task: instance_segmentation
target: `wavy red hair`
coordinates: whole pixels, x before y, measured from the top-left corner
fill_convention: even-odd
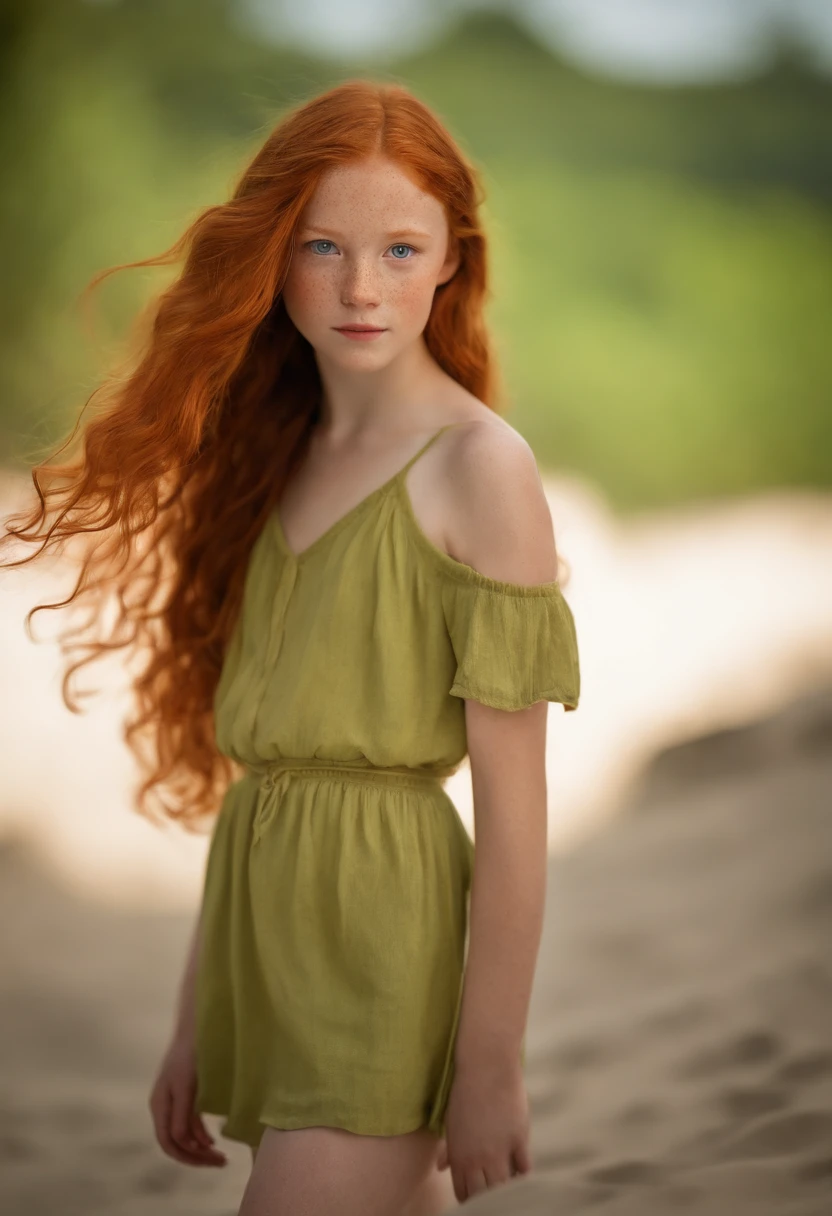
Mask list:
[[[321,386],[312,348],[287,317],[281,298],[299,218],[322,176],[333,167],[382,153],[443,203],[460,264],[454,276],[437,290],[423,339],[439,366],[493,409],[495,367],[483,312],[489,294],[485,237],[477,214],[484,194],[479,176],[436,115],[403,86],[352,79],[287,111],[239,179],[229,201],[207,207],[171,248],[160,255],[103,270],[85,287],[87,292],[116,271],[185,262],[178,277],[142,311],[131,336],[128,363],[112,373],[88,398],[71,434],[47,461],[69,451],[69,462],[37,464],[31,472],[39,504],[7,525],[9,535],[41,547],[7,566],[23,565],[68,539],[81,544],[80,572],[72,595],[58,603],[39,604],[29,612],[66,607],[83,597],[91,610],[86,623],[59,636],[64,655],[75,644],[89,653],[69,664],[61,692],[70,711],[79,712],[70,695],[70,679],[83,664],[123,647],[145,663],[132,682],[137,708],[123,729],[144,776],[135,796],[139,813],[185,824],[215,811],[225,787],[238,767],[215,747],[213,700],[225,649],[237,616],[250,549],[303,451],[318,415]],[[83,413],[94,401],[96,413],[82,428]],[[116,612],[104,614],[110,596]]]

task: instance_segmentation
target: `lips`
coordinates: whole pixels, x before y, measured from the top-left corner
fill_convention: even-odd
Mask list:
[[[366,325],[351,325],[349,326],[336,327],[339,332],[383,332],[384,327],[378,327]]]

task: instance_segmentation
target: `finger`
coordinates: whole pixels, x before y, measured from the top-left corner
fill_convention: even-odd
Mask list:
[[[468,1198],[484,1192],[488,1190],[488,1183],[484,1171],[480,1168],[468,1171],[465,1177],[465,1182]]]
[[[179,1085],[172,1090],[171,1097],[171,1107],[168,1128],[171,1137],[177,1145],[187,1153],[191,1154],[199,1149],[199,1144],[192,1132],[190,1126],[191,1103],[190,1089]]]
[[[214,1140],[204,1123],[200,1115],[196,1110],[192,1110],[191,1114],[190,1123],[191,1132],[198,1142],[208,1149],[214,1144]]]
[[[511,1155],[507,1159],[500,1163],[490,1168],[484,1168],[483,1173],[487,1188],[492,1189],[501,1185],[509,1181],[513,1174],[511,1162]]]
[[[533,1167],[532,1161],[528,1147],[526,1143],[522,1143],[515,1146],[512,1154],[518,1173],[525,1174],[530,1173]]]
[[[447,1140],[443,1138],[440,1143],[437,1159],[437,1168],[440,1170],[444,1170],[448,1168],[449,1163],[448,1159]]]
[[[170,1090],[170,1105],[165,1130],[167,1140],[177,1152],[176,1159],[195,1165],[219,1165],[225,1163],[225,1158],[214,1149],[202,1146],[192,1132],[190,1126],[190,1108],[193,1101],[186,1096],[190,1089],[174,1088]]]
[[[197,1148],[193,1151],[199,1160],[204,1165],[224,1165],[227,1160],[226,1156],[219,1148],[214,1148],[213,1141],[206,1145],[201,1141],[197,1141]],[[206,1128],[202,1127],[203,1135],[208,1135]]]
[[[182,1163],[190,1165],[200,1165],[205,1163],[202,1159],[181,1149],[171,1138],[167,1131],[162,1131],[158,1136],[159,1142],[165,1153],[172,1158]]]
[[[213,1139],[197,1113],[195,1111],[191,1117],[191,1124],[192,1132],[196,1139],[198,1145],[196,1153],[204,1164],[223,1165],[227,1162],[227,1157],[222,1151],[215,1148]]]
[[[227,1165],[227,1158],[225,1154],[214,1148],[206,1148],[201,1146],[191,1155],[191,1163],[195,1165],[222,1166]]]
[[[169,1089],[165,1088],[157,1095],[155,1104],[157,1108],[154,1112],[154,1127],[158,1143],[165,1153],[172,1158],[186,1164],[195,1164],[190,1155],[183,1151],[172,1139],[169,1130],[169,1121],[172,1102],[172,1096]]]
[[[186,1111],[187,1121],[186,1136],[192,1149],[210,1149],[213,1143],[213,1139],[204,1124],[199,1113],[196,1108],[196,1078],[192,1077],[185,1087],[184,1100]]]
[[[195,1108],[196,1090],[196,1085],[193,1081],[189,1088],[189,1129],[192,1140],[196,1147],[194,1150],[205,1164],[224,1165],[227,1160],[226,1155],[214,1147],[214,1138],[206,1126],[199,1111]]]
[[[157,1130],[157,1137],[162,1148],[170,1156],[181,1163],[197,1166],[222,1166],[226,1164],[226,1156],[213,1148],[206,1148],[200,1145],[197,1149],[191,1150],[184,1148],[173,1137],[167,1124]]]

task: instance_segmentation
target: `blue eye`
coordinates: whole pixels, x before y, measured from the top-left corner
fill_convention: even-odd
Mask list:
[[[324,238],[317,238],[307,242],[307,246],[320,256],[326,256],[331,250],[321,251],[313,247],[323,245],[328,246],[332,249],[336,248],[334,244],[331,240]],[[414,254],[418,251],[414,247],[404,243],[397,243],[396,245],[389,247],[393,250],[409,251]],[[394,260],[411,260],[410,257],[394,255]]]

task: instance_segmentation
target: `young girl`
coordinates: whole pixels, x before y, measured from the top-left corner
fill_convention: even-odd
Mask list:
[[[85,429],[83,454],[71,465],[34,469],[41,504],[13,535],[36,543],[93,533],[74,594],[117,591],[118,617],[90,653],[135,643],[147,660],[135,683],[139,711],[125,732],[135,751],[149,737],[155,766],[138,793],[187,826],[217,809],[198,918],[171,1037],[149,1099],[156,1137],[168,1156],[193,1165],[225,1164],[200,1115],[223,1115],[222,1135],[252,1146],[253,1167],[239,1212],[379,1216],[435,1214],[531,1169],[524,1036],[546,894],[546,702],[578,706],[579,670],[574,620],[562,593],[550,514],[530,446],[494,411],[494,368],[482,311],[488,291],[478,176],[434,114],[402,87],[354,79],[298,107],[271,133],[227,203],[209,207],[168,253],[135,265],[162,264],[185,252],[184,270],[155,304],[135,368],[107,382],[105,406]],[[468,754],[472,770],[477,852],[442,784]]]

